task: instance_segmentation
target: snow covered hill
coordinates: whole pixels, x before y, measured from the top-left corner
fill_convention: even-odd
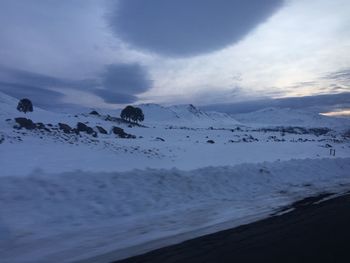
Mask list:
[[[29,116],[35,121],[43,121],[41,122],[49,121],[53,120],[58,121],[62,119],[63,115],[51,112],[34,106],[35,108],[34,112],[27,114],[22,113],[18,111],[17,111],[16,107],[17,109],[18,100],[5,94],[1,92],[0,93],[0,125],[2,124],[5,119],[23,116],[23,117],[31,115]]]
[[[175,105],[167,107],[156,104],[142,104],[137,106],[140,107],[144,113],[145,117],[145,124],[152,125],[159,124],[163,125],[182,126],[200,127],[204,128],[213,127],[233,127],[241,124],[231,116],[225,113],[211,112],[205,112],[197,108],[191,104],[179,105]]]
[[[342,128],[350,128],[350,120],[325,116],[315,113],[307,111],[302,110],[298,110],[286,108],[267,108],[255,112],[240,114],[233,115],[233,117],[242,123],[250,125],[258,124],[259,125],[268,125],[291,126],[314,127]]]

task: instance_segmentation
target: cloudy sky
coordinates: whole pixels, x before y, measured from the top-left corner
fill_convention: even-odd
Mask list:
[[[151,102],[167,104],[190,103],[201,105],[277,99],[304,96],[322,98],[345,98],[336,94],[350,92],[350,0],[138,0],[0,0],[0,90],[15,97],[29,97],[36,103],[43,106],[74,104],[91,107],[113,108],[122,104]]]

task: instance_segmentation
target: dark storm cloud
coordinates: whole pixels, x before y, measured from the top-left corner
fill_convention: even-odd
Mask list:
[[[195,0],[121,0],[114,4],[114,10],[107,16],[110,25],[115,34],[136,47],[158,53],[176,56],[184,56],[195,55],[223,48],[240,40],[249,33],[249,32],[268,18],[283,4],[284,0]]]
[[[102,89],[96,89],[94,93],[104,99],[105,102],[112,103],[130,103],[136,101],[137,99],[136,95],[146,91],[152,87],[152,81],[148,77],[147,73],[144,68],[137,64],[114,64],[106,66],[105,70],[101,76],[101,83]]]
[[[102,98],[103,98],[104,101],[108,103],[114,103],[121,104],[132,103],[136,101],[137,99],[137,97],[133,95],[125,94],[120,93],[109,90],[102,89],[98,89],[94,91],[95,94]]]
[[[73,80],[55,77],[43,74],[41,74],[24,70],[11,68],[0,65],[0,82],[7,83],[18,84],[24,86],[37,87],[45,89],[56,88],[71,88],[83,90],[87,90],[94,87],[98,85],[98,81],[95,79]]]
[[[10,68],[0,65],[0,91],[1,91],[13,97],[20,99],[25,97],[31,99],[35,105],[39,106],[44,108],[48,106],[57,104],[61,101],[64,96],[62,93],[48,89],[54,87],[67,86],[67,81],[56,78],[49,76],[28,71]]]
[[[320,95],[314,96],[296,97],[277,99],[265,99],[236,103],[218,104],[205,106],[201,107],[202,109],[230,113],[230,114],[251,112],[270,107],[282,108],[303,109],[309,108],[310,109],[314,108],[317,112],[323,111],[327,111],[342,105],[349,107],[350,105],[350,92],[343,92],[345,93],[335,94]]]
[[[76,81],[59,78],[33,72],[5,67],[0,65],[0,91],[19,99],[26,97],[31,99],[37,106],[45,108],[56,107],[61,104],[64,94],[56,90],[70,88],[75,89],[86,90],[97,85],[97,81],[93,80],[82,80]]]
[[[19,100],[23,98],[29,98],[33,103],[35,107],[37,106],[44,109],[49,109],[54,111],[72,113],[72,112],[77,113],[81,113],[81,110],[86,107],[79,106],[71,103],[64,103],[62,99],[64,98],[64,94],[57,91],[47,89],[23,84],[19,84],[3,82],[0,81],[0,91],[6,94]]]
[[[10,83],[4,82],[0,82],[0,91],[17,99],[28,98],[33,102],[33,104],[43,108],[47,108],[59,104],[64,95],[60,92],[54,91],[39,87],[22,84]]]
[[[151,83],[144,68],[137,64],[113,64],[105,67],[102,74],[92,79],[78,80],[73,80],[58,78],[42,74],[16,69],[8,68],[0,65],[0,90],[8,94],[17,98],[28,97],[38,102],[37,106],[52,106],[60,104],[64,95],[56,90],[73,89],[90,92],[100,97],[107,103],[118,103],[122,104],[135,102],[137,99],[136,95],[146,91],[151,88]],[[57,91],[52,91],[53,88]]]
[[[57,78],[33,72],[5,67],[0,65],[0,80],[3,81],[10,83],[14,83],[32,86],[46,87],[53,86],[63,86],[67,85],[67,81]]]

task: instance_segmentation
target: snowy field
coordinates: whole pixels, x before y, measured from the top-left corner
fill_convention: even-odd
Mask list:
[[[34,107],[34,113],[24,114],[16,110],[17,100],[0,93],[0,254],[1,262],[70,262],[89,259],[93,262],[107,262],[204,234],[250,222],[267,216],[283,206],[304,197],[325,192],[341,193],[350,190],[350,121],[289,109],[267,109],[258,112],[233,116],[221,113],[204,112],[191,105],[164,107],[154,104],[140,105],[145,114],[145,121],[142,126],[132,125],[115,118],[119,116],[119,111],[107,112],[97,109],[98,115],[83,113],[75,115],[51,112]],[[31,119],[32,125],[26,128],[15,119],[19,117]],[[79,123],[84,123],[92,132],[77,131]],[[122,128],[126,134],[115,133],[115,127]],[[335,150],[335,155],[330,155],[330,150]],[[102,133],[98,126],[107,132]]]

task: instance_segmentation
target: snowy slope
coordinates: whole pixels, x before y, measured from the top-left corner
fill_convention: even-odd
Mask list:
[[[16,107],[17,109],[18,100],[5,94],[1,92],[0,93],[0,109],[1,107],[0,116],[0,125],[2,124],[5,119],[17,117],[28,117],[28,116],[35,121],[47,122],[53,120],[58,121],[65,118],[60,114],[55,113],[48,111],[42,109],[37,107],[34,104],[34,111],[31,113],[27,113],[27,114],[17,111]]]
[[[10,117],[14,111],[13,107],[16,107],[18,102],[19,101],[14,98],[9,96],[1,92],[0,93],[0,107],[1,105],[0,117],[1,119]]]
[[[207,128],[212,126],[217,127],[233,127],[241,124],[233,118],[227,114],[222,113],[210,112],[205,112],[201,110],[190,104],[182,105],[177,105],[166,107],[160,105],[154,104],[142,104],[137,106],[143,110],[145,117],[145,124],[163,124],[177,126],[185,126],[189,125],[192,127],[205,127]]]
[[[136,171],[124,173],[90,173],[74,172],[56,175],[37,174],[27,177],[0,177],[0,204],[1,208],[0,227],[3,233],[0,237],[0,248],[1,262],[70,262],[84,259],[114,251],[113,257],[102,260],[92,260],[92,262],[111,262],[117,259],[176,242],[198,235],[228,228],[267,216],[278,208],[304,197],[325,192],[342,192],[350,189],[350,158],[346,159],[298,160],[251,165],[245,164],[233,167],[215,167],[185,172],[177,169]]]
[[[350,121],[344,119],[324,116],[319,114],[302,110],[298,110],[286,108],[267,108],[258,111],[249,113],[241,114],[237,114],[233,115],[237,120],[245,124],[275,125],[295,126],[312,127],[327,127],[331,128],[348,127],[350,128]]]
[[[168,108],[157,104],[142,104],[137,106],[140,107],[144,113],[145,117],[145,122],[148,123],[165,123],[178,122],[180,118],[175,112]]]
[[[229,115],[224,113],[210,112],[205,112],[197,108],[191,104],[187,105],[177,105],[169,107],[172,110],[181,118],[179,119],[185,120],[189,124],[202,124],[202,126],[209,125],[216,126],[232,126],[241,124]]]

